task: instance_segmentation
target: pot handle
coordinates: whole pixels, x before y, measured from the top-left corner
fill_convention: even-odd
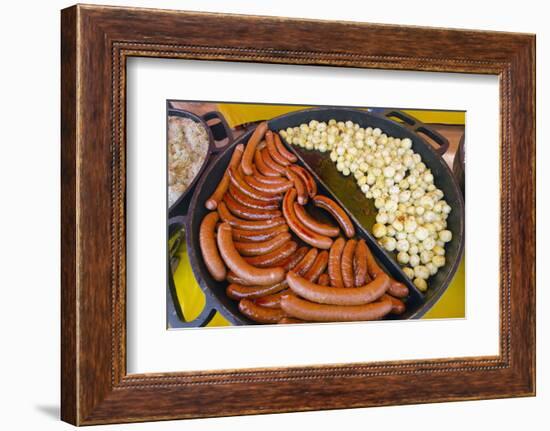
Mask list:
[[[211,111],[202,115],[202,118],[210,129],[214,138],[214,142],[219,142],[227,139],[227,142],[223,145],[220,146],[214,145],[212,152],[215,154],[222,151],[225,148],[233,143],[234,137],[232,131],[223,115],[218,111]],[[218,120],[218,122],[211,124],[207,123],[212,120]]]
[[[184,316],[183,309],[177,299],[176,289],[173,277],[172,268],[172,255],[167,260],[168,293],[167,310],[168,322],[171,328],[189,328],[204,327],[211,321],[215,314],[216,310],[209,295],[205,293],[205,306],[199,315],[190,321],[186,321]],[[168,224],[168,234],[175,229],[179,230],[183,229],[187,230],[187,216],[177,216],[169,219]],[[169,254],[176,247],[171,247],[169,251]],[[179,246],[179,242],[175,243]]]
[[[416,134],[423,134],[431,138],[439,146],[434,150],[441,156],[443,156],[449,148],[449,141],[445,137],[429,126],[417,119],[401,111],[393,109],[386,109],[381,112],[382,116],[390,119],[397,118],[403,121],[402,125]]]

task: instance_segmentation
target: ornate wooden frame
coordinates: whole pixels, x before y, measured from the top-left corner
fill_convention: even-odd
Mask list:
[[[78,5],[62,11],[62,53],[62,384],[61,419],[77,425],[374,406],[535,395],[535,35],[263,17]],[[501,204],[500,355],[492,357],[473,357],[324,366],[128,375],[125,364],[125,63],[129,56],[340,66],[366,68],[491,74],[500,76],[501,136]]]

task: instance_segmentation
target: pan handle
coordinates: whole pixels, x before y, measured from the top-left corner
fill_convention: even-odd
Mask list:
[[[401,111],[393,109],[384,109],[381,114],[382,116],[390,119],[397,118],[403,121],[402,125],[416,134],[423,134],[431,138],[439,146],[434,150],[441,156],[443,156],[449,148],[449,140],[435,130],[419,120]]]
[[[221,151],[225,148],[233,143],[234,139],[232,131],[223,115],[218,111],[211,111],[202,115],[202,118],[212,132],[212,134],[216,143],[228,139],[224,145],[214,145],[212,152],[215,154]],[[219,120],[213,124],[208,123],[212,120]]]
[[[186,321],[184,316],[183,309],[177,298],[176,289],[173,277],[171,261],[173,257],[169,256],[167,260],[167,276],[168,280],[167,293],[167,313],[169,326],[172,328],[193,328],[206,326],[212,319],[217,311],[214,306],[212,300],[209,295],[205,293],[205,306],[199,315],[191,321]],[[176,232],[182,228],[186,230],[187,222],[187,216],[177,216],[169,219],[168,224],[168,234]]]

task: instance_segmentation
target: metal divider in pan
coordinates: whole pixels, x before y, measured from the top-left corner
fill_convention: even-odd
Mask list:
[[[225,172],[235,146],[240,143],[246,143],[253,132],[252,130],[242,136],[213,160],[206,169],[198,184],[191,201],[188,219],[189,233],[187,237],[190,261],[198,282],[207,297],[209,303],[233,324],[240,325],[253,323],[238,311],[238,302],[227,297],[225,290],[227,283],[215,281],[208,272],[201,255],[198,237],[200,223],[208,211],[203,204],[213,192]],[[416,318],[421,317],[439,297],[448,283],[439,286],[424,296],[409,280],[391,256],[379,246],[366,227],[358,221],[356,215],[349,211],[345,204],[325,183],[316,171],[304,157],[303,153],[285,143],[286,147],[298,156],[301,165],[308,169],[314,175],[322,192],[342,205],[354,223],[359,236],[365,239],[379,262],[390,275],[409,287],[410,295],[407,305],[407,312],[399,319]],[[365,124],[368,120],[370,125],[382,128],[396,136],[411,137],[412,132],[408,134],[398,130],[389,130],[392,123],[399,126],[389,120],[374,116],[363,111],[349,109],[317,108],[284,115],[269,121],[270,129],[277,131],[283,128],[294,126],[312,119],[324,121],[332,118],[349,120]],[[456,254],[458,262],[463,248],[463,230],[455,231],[460,252]],[[360,118],[364,115],[373,117],[384,124],[371,124],[372,118]],[[456,269],[457,262],[453,262],[452,267],[452,275]],[[426,164],[433,169],[430,163]],[[435,156],[440,157],[434,151]]]

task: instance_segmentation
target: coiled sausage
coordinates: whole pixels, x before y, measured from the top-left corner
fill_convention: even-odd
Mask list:
[[[354,283],[356,287],[362,286],[368,281],[367,260],[367,251],[364,249],[368,248],[364,239],[360,239],[357,243],[355,250],[353,261],[354,275]]]
[[[318,255],[310,269],[303,276],[305,280],[315,283],[324,272],[327,268],[329,255],[328,251],[322,250]]]
[[[285,312],[280,309],[272,309],[258,306],[254,302],[247,299],[242,299],[239,303],[239,309],[241,313],[250,319],[256,322],[261,323],[277,323],[282,319],[287,316]]]
[[[265,149],[261,150],[260,153],[263,160],[264,164],[272,170],[276,171],[280,175],[284,175],[285,167],[281,165],[278,164],[271,156],[266,147]]]
[[[249,264],[259,268],[266,268],[275,266],[279,267],[282,262],[288,257],[292,255],[297,249],[298,245],[295,241],[287,241],[280,246],[276,249],[268,253],[251,257],[245,257],[244,260],[249,263]]]
[[[227,271],[224,263],[218,251],[215,235],[215,227],[219,217],[216,212],[209,212],[203,219],[200,226],[199,237],[199,243],[204,262],[209,272],[215,280],[220,281],[225,279]]]
[[[313,265],[316,259],[319,251],[315,248],[311,248],[306,254],[303,258],[293,269],[296,274],[303,276],[308,272]]]
[[[205,203],[205,207],[210,210],[215,210],[218,204],[222,199],[226,192],[230,183],[230,179],[226,168],[226,170],[221,180],[212,195],[207,199]],[[244,148],[243,144],[238,144],[235,148],[229,163],[228,167],[236,168],[240,163]]]
[[[319,304],[304,300],[292,295],[284,295],[281,300],[281,306],[282,310],[292,317],[304,320],[322,322],[355,321],[362,321],[379,320],[389,313],[392,309],[392,304],[390,300],[386,298],[382,298],[378,301],[362,305],[335,305]]]
[[[306,227],[319,234],[330,237],[337,237],[340,231],[338,227],[328,224],[317,221],[312,216],[308,214],[304,206],[294,203],[294,210],[299,221],[301,221]]]
[[[330,285],[335,287],[342,288],[344,287],[342,276],[341,267],[341,259],[343,251],[345,244],[345,240],[341,237],[337,238],[330,249],[329,255],[328,272],[330,280]]]
[[[285,224],[273,227],[262,230],[247,230],[243,229],[233,228],[232,232],[233,236],[233,240],[237,242],[261,242],[266,241],[274,237],[279,234],[283,233],[288,232],[288,226]]]
[[[252,163],[256,148],[259,143],[263,138],[268,128],[266,123],[268,122],[264,121],[258,124],[256,128],[249,139],[243,154],[242,157],[241,165],[244,175],[252,175],[253,172],[252,167]]]
[[[230,167],[228,170],[229,177],[232,184],[245,194],[250,197],[257,200],[269,202],[276,202],[282,200],[282,195],[277,195],[264,193],[254,189],[244,181],[240,174],[237,171]]]
[[[328,274],[327,273],[323,273],[319,278],[318,280],[318,284],[322,286],[328,286],[330,283],[330,279]]]
[[[279,177],[282,175],[278,171],[269,167],[265,162],[262,156],[262,152],[258,149],[257,149],[254,155],[254,161],[255,165],[262,176],[271,177]]]
[[[297,194],[297,200],[300,205],[306,205],[308,200],[307,190],[303,181],[294,171],[289,168],[285,169],[285,174],[288,179],[292,181],[296,190]]]
[[[297,161],[297,157],[285,147],[280,138],[279,134],[274,132],[274,141],[278,151],[284,157],[292,163],[298,162]]]
[[[275,201],[271,202],[254,199],[246,195],[242,192],[230,182],[229,187],[229,194],[236,200],[246,206],[250,208],[265,210],[275,210],[279,208],[279,202]]]
[[[300,166],[296,165],[290,165],[290,169],[298,175],[303,182],[307,190],[309,197],[313,198],[317,193],[317,184],[311,173],[304,168]]]
[[[355,229],[353,224],[351,220],[344,210],[333,200],[325,196],[320,195],[316,195],[313,199],[314,204],[319,207],[329,212],[333,216],[344,231],[345,235],[349,238],[355,237]]]
[[[286,192],[283,202],[282,208],[284,217],[291,230],[302,240],[311,246],[323,249],[327,249],[331,247],[332,243],[332,239],[314,232],[301,223],[296,216],[293,205],[296,197],[296,190],[293,188]]]
[[[354,287],[354,282],[353,259],[356,246],[357,240],[351,239],[346,242],[342,253],[341,264],[342,279],[345,288],[349,288]]]
[[[288,271],[296,266],[304,257],[307,253],[308,251],[308,247],[304,246],[299,248],[298,249],[298,250],[284,260],[280,262],[278,266],[282,266],[285,271]]]
[[[375,279],[379,276],[385,273],[383,269],[379,266],[372,254],[371,250],[367,246],[366,251],[367,265],[368,271],[372,278]],[[407,297],[409,293],[408,288],[404,284],[399,282],[392,278],[390,278],[390,284],[388,288],[388,293],[395,297],[402,298]]]
[[[272,238],[265,241],[259,242],[234,242],[235,247],[239,253],[243,256],[253,256],[264,255],[273,251],[277,249],[287,242],[291,240],[291,234],[287,232],[281,233]]]
[[[286,181],[282,183],[270,184],[266,184],[261,182],[256,178],[254,174],[253,175],[244,177],[244,181],[251,187],[256,190],[266,194],[279,194],[283,193],[287,190],[293,186],[292,181]]]
[[[386,292],[389,285],[389,277],[386,275],[381,276],[367,285],[355,288],[343,288],[322,286],[297,275],[293,271],[289,271],[286,276],[286,280],[291,290],[296,294],[303,298],[317,303],[337,305],[361,305],[373,302],[382,297]]]
[[[223,201],[219,203],[217,210],[223,222],[230,224],[231,226],[239,229],[254,230],[263,230],[274,227],[286,224],[285,219],[281,217],[277,217],[265,220],[246,220],[239,218],[235,217],[227,208],[227,207]]]
[[[283,296],[289,293],[288,289],[284,290],[277,293],[261,297],[254,300],[257,305],[268,308],[280,308],[280,301]]]
[[[289,180],[281,176],[279,176],[277,172],[276,175],[278,176],[266,176],[259,172],[259,171],[255,164],[253,167],[253,175],[257,180],[259,182],[263,184],[272,185],[276,185],[274,184],[280,185],[285,183]]]
[[[404,313],[406,309],[405,303],[403,301],[388,294],[385,294],[384,297],[387,297],[392,303],[392,307],[391,314],[400,315]]]
[[[288,288],[286,281],[285,281],[271,285],[266,286],[262,286],[252,285],[250,286],[234,283],[229,284],[226,289],[226,293],[228,297],[235,300],[239,300],[245,298],[254,299],[273,294]]]
[[[303,277],[310,282],[315,283],[326,268],[328,261],[328,251],[323,251],[318,254],[310,268],[306,272],[299,268],[297,269],[304,273]],[[280,308],[280,301],[283,295],[289,294],[288,288],[277,293],[262,297],[255,300],[256,304],[270,308]]]
[[[244,279],[259,285],[270,285],[278,283],[284,279],[285,275],[284,269],[280,267],[268,268],[259,268],[252,265],[247,262],[240,256],[233,243],[231,226],[227,223],[223,223],[218,227],[217,238],[218,248],[221,256],[226,265],[238,276]]]
[[[285,317],[278,321],[278,324],[294,324],[311,323],[303,320],[290,317]]]
[[[281,217],[282,215],[281,211],[279,210],[256,209],[247,207],[236,201],[231,195],[226,193],[223,199],[227,207],[232,214],[243,219],[250,220],[264,220],[276,217]]]
[[[267,149],[271,158],[277,163],[282,166],[286,166],[290,165],[290,161],[281,154],[279,152],[275,144],[274,139],[274,135],[272,131],[268,130],[266,133],[265,138]]]

